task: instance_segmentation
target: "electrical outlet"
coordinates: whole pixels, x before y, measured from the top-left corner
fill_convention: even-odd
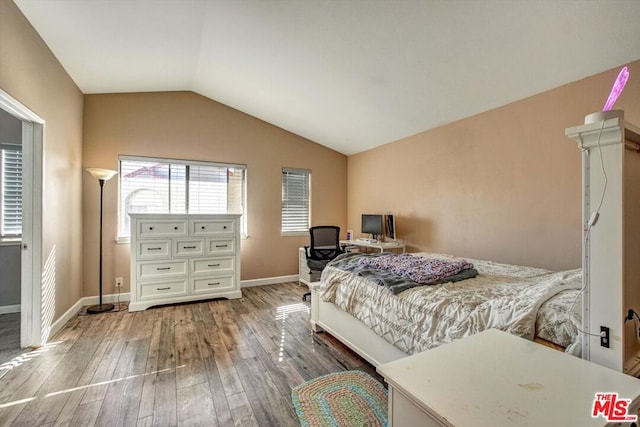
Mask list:
[[[118,288],[122,287],[123,285],[123,278],[121,277],[116,277],[115,280],[115,287]]]
[[[609,327],[601,326],[600,343],[601,346],[606,348],[610,348],[610,331]]]

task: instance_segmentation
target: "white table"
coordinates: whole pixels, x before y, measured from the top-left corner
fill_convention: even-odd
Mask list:
[[[617,392],[620,399],[632,399],[629,414],[637,414],[640,403],[640,380],[498,330],[488,330],[470,337],[392,362],[380,365],[377,369],[389,385],[389,426],[419,426],[423,427],[442,426],[472,427],[527,426],[580,426],[631,425],[614,423],[608,424],[603,417],[591,417],[596,392]]]
[[[348,247],[351,246],[355,246],[361,248],[369,248],[374,249],[380,252],[386,252],[400,250],[404,253],[405,251],[405,244],[397,242],[371,242],[360,240],[354,239],[356,240],[340,240],[340,245]]]

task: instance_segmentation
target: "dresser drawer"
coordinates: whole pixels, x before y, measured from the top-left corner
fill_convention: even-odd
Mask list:
[[[171,242],[168,240],[151,240],[147,241],[138,241],[136,250],[138,259],[166,258],[171,257]]]
[[[160,237],[173,237],[186,236],[188,228],[186,220],[139,220],[137,226],[137,238]]]
[[[190,223],[191,234],[195,236],[232,236],[235,232],[235,220],[192,220]]]
[[[188,271],[187,260],[182,260],[147,261],[138,262],[137,266],[137,279],[141,280],[158,279],[156,278],[179,276],[186,276]]]
[[[207,240],[207,255],[212,255],[231,254],[235,253],[235,239],[229,238],[230,239],[225,239]]]
[[[201,275],[214,273],[233,272],[235,269],[235,257],[218,257],[212,258],[191,259],[191,274],[197,275]]]
[[[193,294],[199,294],[212,293],[229,289],[234,289],[235,283],[235,275],[229,275],[227,276],[222,276],[206,278],[198,278],[192,279],[191,292]]]
[[[146,300],[162,298],[168,298],[187,295],[187,279],[179,279],[172,281],[167,281],[148,283],[138,283],[139,297],[140,300]]]
[[[176,239],[174,247],[174,256],[178,257],[181,256],[191,256],[204,255],[204,249],[205,245],[203,239]]]

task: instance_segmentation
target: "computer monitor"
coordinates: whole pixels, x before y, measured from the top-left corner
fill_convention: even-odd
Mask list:
[[[371,234],[373,239],[378,240],[383,234],[383,215],[373,214],[362,214],[362,225],[361,229],[362,233],[367,234]]]
[[[396,238],[396,233],[395,220],[393,215],[392,214],[389,214],[385,215],[385,236],[391,240],[395,240]]]

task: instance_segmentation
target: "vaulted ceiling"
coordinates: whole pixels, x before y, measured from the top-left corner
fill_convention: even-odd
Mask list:
[[[14,0],[83,92],[100,93],[191,90],[348,155],[384,144],[640,59],[640,1],[622,0],[595,1],[579,0],[147,0]]]

